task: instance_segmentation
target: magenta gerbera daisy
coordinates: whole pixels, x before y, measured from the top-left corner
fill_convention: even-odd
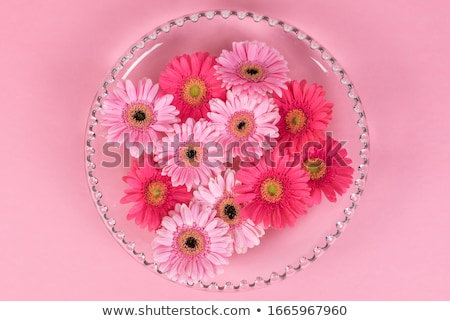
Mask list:
[[[177,204],[174,210],[170,212],[170,216],[163,217],[161,228],[156,231],[156,236],[152,243],[153,255],[154,261],[157,265],[159,270],[167,275],[167,277],[174,281],[185,282],[192,284],[213,278],[223,271],[223,265],[228,264],[227,257],[231,256],[232,252],[232,238],[227,234],[229,227],[225,222],[216,216],[215,211],[208,207],[202,207],[198,202],[189,204],[191,206]]]
[[[278,138],[278,129],[276,125],[280,118],[278,111],[275,105],[267,98],[260,100],[256,100],[247,95],[236,95],[229,90],[226,102],[218,99],[210,101],[211,109],[208,115],[217,131],[220,133],[218,140],[222,147],[227,153],[232,152],[233,157],[238,156],[244,159],[251,155],[255,154],[260,157],[263,152],[263,143],[267,137]]]
[[[139,166],[139,161],[136,160],[133,164],[131,170],[127,175],[123,177],[123,181],[129,185],[130,189],[125,190],[125,195],[120,201],[121,204],[132,203],[137,203],[128,211],[127,220],[135,220],[136,224],[143,228],[147,227],[149,231],[157,229],[160,226],[162,218],[168,214],[168,211],[173,209],[176,203],[189,203],[192,198],[192,193],[189,193],[184,186],[173,187],[170,180],[167,176],[161,176],[161,170],[152,167],[146,159],[142,167]]]
[[[139,81],[136,88],[131,80],[119,81],[113,91],[108,95],[103,103],[102,111],[103,113],[103,125],[108,128],[107,140],[111,142],[117,142],[122,143],[127,141],[132,157],[138,157],[142,150],[146,150],[150,154],[154,145],[166,133],[173,131],[172,125],[180,121],[176,116],[180,113],[172,104],[173,95],[164,95],[157,97],[159,87],[158,84],[153,84],[151,80],[144,78]]]
[[[248,248],[252,248],[260,244],[260,239],[265,233],[262,224],[256,225],[249,219],[242,219],[240,212],[242,205],[238,204],[234,201],[235,196],[232,190],[234,186],[240,184],[235,179],[235,172],[228,168],[223,174],[214,179],[211,179],[207,187],[201,186],[194,193],[195,200],[199,201],[205,206],[210,206],[217,212],[217,216],[227,223],[230,227],[230,234],[233,240],[234,248],[236,253],[241,254],[246,253]]]
[[[306,80],[299,81],[294,81],[287,83],[287,89],[283,90],[281,95],[274,95],[275,104],[279,107],[279,111],[281,118],[278,126],[280,135],[279,142],[292,142],[292,149],[288,151],[301,151],[304,144],[310,141],[316,141],[324,138],[324,130],[326,130],[332,117],[332,110],[333,104],[329,102],[325,99],[325,92],[322,87],[314,83],[308,87]]]
[[[262,95],[274,92],[281,96],[281,89],[286,87],[285,82],[289,81],[288,74],[287,62],[281,54],[276,50],[259,41],[246,41],[242,42],[233,42],[232,47],[232,51],[223,50],[221,54],[217,59],[218,65],[215,66],[217,78],[222,80],[227,89],[231,89],[239,94],[245,92],[251,95],[257,94]]]
[[[213,67],[215,64],[215,58],[204,52],[201,52],[190,55],[186,54],[176,57],[168,64],[166,69],[160,75],[160,85],[163,92],[174,96],[173,104],[180,110],[180,118],[183,123],[190,117],[197,121],[201,118],[205,118],[209,109],[209,100],[213,98],[219,98],[224,99],[226,92],[221,83],[214,75],[215,71]]]
[[[272,160],[267,159],[263,159],[252,167],[244,167],[239,170],[236,175],[236,179],[243,183],[234,187],[233,192],[237,194],[235,201],[239,204],[244,204],[240,212],[243,218],[249,218],[256,224],[262,223],[265,228],[271,227],[275,229],[279,229],[283,228],[287,225],[292,226],[300,216],[306,214],[306,204],[310,204],[310,187],[308,186],[309,176],[305,170],[293,161],[293,159],[285,155],[280,157],[276,151],[272,155]]]
[[[320,204],[322,192],[328,200],[335,203],[337,199],[336,195],[342,195],[352,183],[352,177],[354,170],[350,165],[352,161],[348,156],[347,150],[337,141],[327,136],[327,139],[322,141],[318,146],[309,148],[306,156],[304,154],[302,166],[304,170],[308,172],[310,179],[308,183],[311,189],[312,204]]]
[[[174,132],[170,134],[162,139],[162,144],[159,144],[156,152],[155,161],[163,165],[162,174],[170,176],[173,186],[186,185],[188,191],[199,185],[206,185],[211,177],[217,176],[223,170],[223,155],[220,154],[217,142],[219,134],[211,124],[203,118],[196,122],[192,118],[188,118],[186,122],[180,125],[175,123],[174,128]]]

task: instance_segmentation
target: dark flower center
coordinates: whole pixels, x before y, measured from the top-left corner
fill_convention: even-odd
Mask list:
[[[252,76],[258,74],[259,72],[257,69],[253,68],[247,68],[246,72],[248,72],[246,73]]]
[[[190,142],[185,145],[181,147],[179,151],[178,151],[180,158],[184,164],[184,165],[189,166],[197,167],[201,165],[202,162],[203,152],[202,148],[200,143],[199,143]]]
[[[228,196],[221,200],[219,204],[217,206],[217,214],[221,219],[232,227],[240,223],[241,222],[240,211],[241,208],[240,205],[235,204],[234,199],[232,196]]]
[[[242,78],[246,79],[248,81],[253,82],[257,82],[261,81],[264,77],[265,73],[263,68],[259,63],[255,62],[245,62],[238,67],[238,72]]]
[[[235,136],[239,138],[245,138],[253,134],[256,126],[255,125],[254,116],[249,112],[245,111],[241,111],[232,115],[229,120],[229,131]]]
[[[236,217],[237,213],[235,206],[230,204],[226,204],[224,208],[224,215],[225,215],[231,220],[232,220]]]
[[[137,121],[144,121],[146,119],[146,115],[143,111],[139,110],[134,113],[133,118]]]
[[[197,230],[192,229],[188,229],[181,232],[178,237],[176,243],[179,251],[183,254],[192,257],[196,256],[204,252],[205,246],[205,239],[201,232]]]
[[[186,157],[191,160],[195,159],[196,155],[197,155],[197,151],[193,149],[188,149],[185,154],[186,154]]]
[[[186,238],[185,243],[186,246],[191,249],[195,249],[198,245],[198,240],[195,238],[191,236],[190,236]]]
[[[153,122],[153,117],[152,106],[144,103],[139,102],[135,102],[129,105],[128,105],[124,112],[123,116],[125,121],[129,125],[134,129],[139,130],[144,130],[151,126]]]
[[[247,124],[245,121],[242,121],[238,123],[237,128],[238,130],[242,131],[244,128],[245,130],[245,128]]]

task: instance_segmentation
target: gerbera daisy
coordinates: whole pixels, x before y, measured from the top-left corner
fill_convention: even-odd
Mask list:
[[[247,95],[236,95],[232,92],[228,90],[226,102],[218,99],[215,99],[210,102],[211,110],[208,115],[217,131],[220,133],[218,141],[226,152],[232,152],[232,156],[238,156],[244,159],[249,156],[250,152],[255,154],[260,157],[263,152],[263,143],[266,137],[278,138],[278,129],[276,125],[280,118],[276,106],[272,104],[268,98],[258,101]]]
[[[242,206],[236,203],[234,199],[235,196],[231,188],[240,183],[235,180],[235,172],[228,168],[224,173],[209,181],[208,187],[200,186],[197,191],[194,191],[194,197],[205,206],[210,206],[217,212],[217,216],[227,223],[230,227],[230,234],[233,240],[235,252],[239,254],[245,254],[248,248],[252,248],[260,244],[259,238],[263,236],[265,231],[262,225],[256,225],[249,219],[242,219],[240,212]]]
[[[287,89],[283,90],[281,95],[274,95],[275,104],[279,107],[279,111],[281,119],[278,125],[280,135],[279,142],[292,142],[292,149],[288,151],[301,151],[305,143],[311,141],[316,141],[324,138],[324,130],[326,130],[332,117],[332,110],[333,104],[328,102],[324,97],[325,93],[321,87],[315,83],[308,87],[305,79],[300,82],[294,80],[287,84]]]
[[[162,174],[170,176],[173,186],[186,185],[188,191],[199,185],[206,185],[211,177],[216,176],[222,171],[223,165],[222,166],[223,157],[218,151],[219,149],[216,142],[219,134],[211,124],[203,118],[196,122],[192,118],[188,118],[186,122],[180,125],[175,123],[174,128],[174,132],[163,138],[162,143],[158,145],[155,158],[156,162],[163,163]],[[218,155],[216,158],[210,155]]]
[[[180,110],[180,118],[183,123],[190,117],[197,121],[201,118],[205,118],[209,109],[209,100],[213,98],[219,98],[224,99],[226,91],[222,88],[222,84],[214,75],[215,58],[204,52],[201,52],[190,55],[186,54],[176,57],[168,64],[166,69],[160,75],[160,85],[163,92],[174,96],[173,104]]]
[[[276,50],[259,41],[246,41],[242,42],[233,42],[232,47],[232,51],[223,50],[221,54],[217,59],[218,65],[215,66],[217,78],[222,80],[227,89],[231,89],[237,93],[246,92],[251,95],[257,94],[262,95],[274,92],[281,96],[281,89],[286,87],[285,82],[289,80],[288,73],[287,62],[281,54]]]
[[[352,177],[354,170],[350,165],[352,161],[348,156],[347,150],[337,141],[327,136],[327,140],[320,143],[320,147],[312,147],[308,149],[307,155],[304,154],[302,166],[304,170],[308,172],[310,179],[308,183],[311,189],[312,204],[320,204],[322,192],[330,202],[336,202],[336,195],[342,195],[352,183]]]
[[[242,182],[242,185],[234,186],[233,192],[237,194],[235,201],[239,204],[245,203],[240,212],[243,218],[249,218],[256,224],[262,223],[265,228],[271,227],[275,229],[280,229],[285,227],[286,225],[293,226],[295,222],[301,215],[306,214],[306,204],[310,204],[310,188],[308,185],[309,175],[302,168],[294,163],[291,158],[285,155],[280,157],[277,152],[272,153],[273,160],[262,159],[253,167],[244,167],[239,170],[236,175],[236,179]]]
[[[176,203],[189,203],[192,197],[192,193],[189,193],[184,186],[173,187],[170,180],[167,176],[161,176],[161,170],[153,168],[146,160],[143,167],[139,167],[139,161],[136,160],[133,164],[131,170],[127,175],[123,177],[123,181],[132,188],[125,190],[125,195],[120,201],[121,204],[132,203],[137,203],[128,211],[127,220],[135,220],[136,224],[143,228],[147,227],[149,231],[154,230],[160,226],[162,218],[168,214],[168,211],[173,209]]]
[[[157,265],[160,271],[166,274],[172,281],[187,282],[191,284],[210,279],[221,273],[223,269],[223,265],[228,264],[227,257],[231,256],[232,252],[232,239],[227,233],[229,228],[227,224],[219,218],[216,217],[215,211],[208,207],[203,207],[197,202],[189,204],[191,206],[177,204],[174,210],[170,212],[170,216],[163,217],[161,228],[156,231],[156,236],[152,243],[153,255],[154,261]]]
[[[137,158],[143,149],[147,150],[148,154],[152,152],[152,146],[166,133],[173,131],[172,125],[180,120],[176,116],[180,113],[171,103],[173,99],[173,95],[164,95],[157,97],[159,87],[158,84],[153,85],[152,80],[144,78],[138,82],[137,87],[129,80],[123,81],[119,81],[113,91],[108,95],[103,103],[102,111],[103,113],[103,125],[108,128],[107,137],[107,141],[122,143],[126,140],[132,156]]]

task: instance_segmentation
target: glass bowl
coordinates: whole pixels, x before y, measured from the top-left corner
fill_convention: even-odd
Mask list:
[[[351,187],[334,202],[322,201],[320,205],[308,209],[308,214],[300,217],[294,226],[279,230],[267,230],[259,245],[251,249],[244,255],[232,255],[222,274],[207,282],[183,283],[191,287],[216,290],[256,288],[282,280],[308,266],[319,257],[334,243],[350,220],[361,197],[367,176],[369,135],[366,119],[360,99],[346,73],[333,56],[313,38],[298,28],[279,20],[249,12],[218,10],[190,14],[171,21],[150,31],[133,44],[109,71],[107,77],[103,80],[90,109],[87,122],[85,156],[88,184],[99,215],[117,242],[139,262],[155,273],[165,276],[153,261],[151,243],[155,234],[126,219],[126,214],[131,205],[118,203],[127,187],[121,178],[130,170],[131,159],[120,148],[116,150],[121,160],[117,166],[105,166],[105,161],[114,161],[111,155],[105,152],[106,131],[102,124],[102,104],[115,87],[118,81],[128,79],[136,81],[145,76],[157,82],[160,74],[176,55],[204,51],[218,57],[223,49],[230,49],[233,42],[253,40],[261,41],[278,50],[288,62],[290,79],[305,79],[310,83],[316,82],[325,88],[327,100],[334,103],[333,116],[328,129],[334,138],[344,142],[354,170]]]

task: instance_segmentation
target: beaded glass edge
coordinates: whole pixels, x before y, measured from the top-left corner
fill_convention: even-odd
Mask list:
[[[178,18],[158,27],[146,35],[131,47],[127,53],[121,57],[116,65],[110,72],[98,92],[90,110],[90,121],[87,126],[85,158],[86,162],[88,183],[97,209],[107,227],[121,245],[137,260],[157,273],[163,274],[154,262],[148,262],[144,253],[135,251],[135,242],[126,240],[125,232],[116,229],[114,218],[108,216],[108,206],[101,201],[102,193],[97,187],[98,179],[94,174],[96,165],[90,158],[96,153],[92,143],[96,137],[95,128],[98,124],[96,113],[101,110],[102,101],[108,94],[107,87],[115,81],[117,73],[123,69],[128,62],[134,58],[136,52],[144,48],[146,42],[156,40],[160,33],[168,33],[174,27],[182,27],[186,21],[190,21],[194,23],[203,18],[210,20],[218,16],[226,19],[233,15],[241,20],[251,18],[256,22],[265,21],[272,27],[280,26],[287,33],[294,33],[299,41],[305,41],[309,43],[310,49],[320,51],[322,59],[330,65],[332,71],[338,75],[341,84],[347,87],[347,96],[353,100],[353,111],[358,114],[357,126],[362,130],[358,140],[363,144],[358,154],[362,161],[357,168],[358,177],[354,179],[353,185],[356,186],[356,191],[350,195],[350,205],[343,210],[344,219],[336,223],[336,232],[325,236],[325,244],[315,246],[310,257],[301,256],[296,266],[288,265],[284,267],[284,273],[271,272],[268,278],[257,276],[253,281],[243,280],[236,284],[228,281],[221,285],[216,282],[206,283],[201,282],[194,284],[185,283],[189,286],[217,290],[252,288],[270,284],[283,279],[307,267],[326,251],[341,234],[354,212],[358,202],[363,192],[366,179],[369,159],[369,138],[367,122],[359,97],[356,93],[354,86],[343,69],[339,65],[336,59],[311,37],[297,28],[287,24],[280,20],[273,19],[267,16],[244,11],[222,10],[214,10],[195,13]]]

